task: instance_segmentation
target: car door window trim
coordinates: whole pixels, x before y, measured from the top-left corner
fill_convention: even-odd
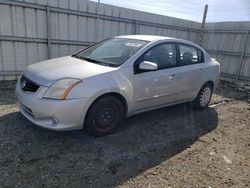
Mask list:
[[[142,61],[142,59],[146,53],[147,53],[154,48],[161,45],[173,44],[175,49],[174,48],[175,52],[175,59],[176,65],[172,67],[168,67],[155,70],[152,71],[159,71],[161,70],[174,68],[178,67],[178,63],[177,58],[178,55],[177,50],[177,46],[176,42],[163,42],[158,44],[157,44],[153,46],[147,50],[139,57],[137,59],[134,63],[134,74],[140,74],[148,72],[153,72],[150,70],[139,70],[139,65]]]
[[[176,53],[175,61],[176,59],[176,65],[172,67],[168,67],[160,69],[154,70],[155,71],[159,71],[161,70],[174,68],[184,66],[196,65],[197,64],[204,63],[204,54],[202,50],[190,44],[188,44],[180,42],[162,42],[164,43],[160,43],[154,46],[153,46],[146,51],[139,57],[137,59],[134,63],[134,74],[140,74],[149,72],[153,72],[149,70],[139,70],[139,65],[142,61],[142,57],[151,50],[153,50],[151,49],[160,45],[169,44],[174,44]],[[181,64],[180,55],[180,50],[179,45],[182,45],[191,47],[196,49],[196,50],[198,56],[198,51],[202,52],[201,53],[201,61],[199,62],[194,63],[186,64],[185,65]]]
[[[183,66],[196,65],[202,63],[206,62],[204,60],[204,55],[203,51],[196,47],[192,45],[184,43],[178,42],[176,42],[177,48],[177,65],[179,66]],[[198,57],[198,52],[199,50],[201,54],[201,58],[200,62],[186,64],[182,64],[180,58],[181,57],[180,54],[180,45],[191,47],[195,49],[196,49],[197,55]]]

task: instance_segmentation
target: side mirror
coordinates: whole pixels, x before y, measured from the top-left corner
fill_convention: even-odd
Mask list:
[[[151,71],[159,69],[158,68],[157,64],[152,62],[146,61],[144,61],[139,64],[139,69],[142,70],[146,70]]]

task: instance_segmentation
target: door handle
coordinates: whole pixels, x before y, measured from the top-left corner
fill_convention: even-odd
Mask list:
[[[199,70],[200,73],[204,71],[203,67],[202,69],[201,67]]]

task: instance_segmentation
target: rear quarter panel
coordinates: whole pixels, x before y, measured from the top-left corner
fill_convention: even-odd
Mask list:
[[[218,86],[219,82],[220,70],[220,65],[216,60],[212,59],[211,59],[207,62],[206,75],[206,80],[208,81],[212,81],[214,84],[214,89],[213,87],[214,91]]]

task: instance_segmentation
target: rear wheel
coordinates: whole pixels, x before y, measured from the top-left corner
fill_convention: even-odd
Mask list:
[[[96,136],[103,136],[112,133],[117,127],[120,123],[123,117],[124,113],[124,109],[121,101],[115,97],[111,96],[106,96],[99,99],[91,106],[86,118],[86,123],[85,125],[87,130],[91,135]]]
[[[208,83],[204,85],[199,92],[193,104],[194,109],[201,109],[207,107],[211,99],[213,90],[212,84]]]

